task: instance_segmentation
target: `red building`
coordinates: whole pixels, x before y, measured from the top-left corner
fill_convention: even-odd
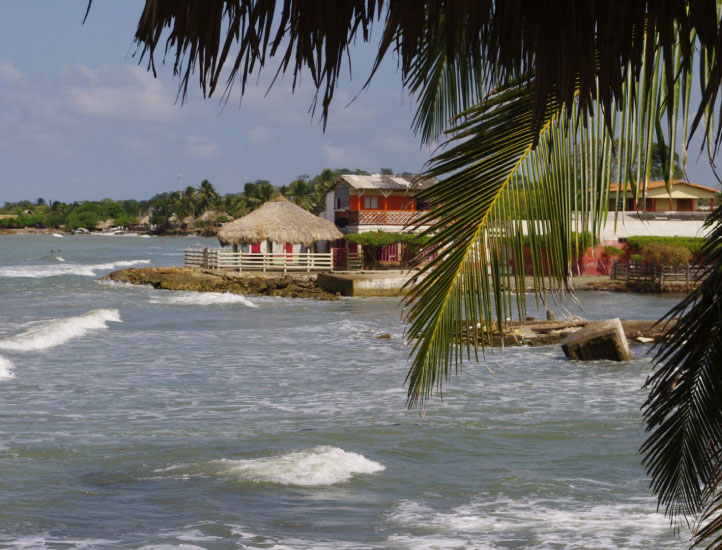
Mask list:
[[[426,205],[420,202],[416,197],[419,191],[437,183],[436,179],[417,180],[415,176],[410,174],[394,175],[358,175],[346,174],[341,176],[334,186],[326,195],[326,208],[320,216],[333,222],[345,233],[362,233],[372,231],[400,232],[417,221],[424,214],[428,212]]]
[[[428,207],[417,198],[418,192],[437,183],[436,179],[420,179],[413,174],[392,175],[361,175],[345,174],[340,176],[336,183],[326,196],[326,208],[319,216],[335,223],[344,234],[354,234],[381,231],[395,233],[410,231],[416,222],[428,212]],[[393,265],[402,263],[406,246],[400,243],[384,246],[379,251],[375,263]],[[347,262],[358,250],[357,245],[343,241],[336,243],[337,264]],[[426,226],[420,226],[415,231],[422,231]]]

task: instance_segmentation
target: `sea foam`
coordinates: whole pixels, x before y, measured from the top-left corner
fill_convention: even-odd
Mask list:
[[[221,460],[216,462],[220,467],[220,473],[233,476],[247,481],[266,482],[288,485],[307,486],[322,486],[347,481],[357,474],[369,474],[382,471],[386,468],[380,463],[370,460],[359,454],[330,446],[318,446],[311,449],[293,452],[274,457],[246,460]]]
[[[44,265],[12,266],[0,268],[0,277],[31,278],[42,278],[66,275],[95,276],[97,271],[110,270],[117,268],[150,263],[150,259],[143,259],[139,260],[129,260],[113,262],[101,264],[65,264]]]
[[[0,349],[12,351],[32,351],[46,349],[61,345],[75,338],[81,337],[93,330],[107,329],[107,322],[122,322],[118,310],[114,309],[96,309],[80,316],[39,322],[24,332],[8,339],[0,340]]]
[[[14,378],[13,370],[14,366],[11,361],[1,356],[0,357],[0,380]]]
[[[185,305],[219,305],[240,303],[250,307],[254,308],[259,307],[243,295],[228,293],[180,291],[164,291],[163,299],[155,298],[150,300],[151,303],[165,303]]]

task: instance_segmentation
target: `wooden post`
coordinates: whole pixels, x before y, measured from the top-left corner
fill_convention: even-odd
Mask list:
[[[689,264],[686,265],[685,273],[686,289],[688,293],[690,290],[690,281]]]
[[[664,278],[664,268],[663,266],[659,266],[659,291],[661,294],[663,290]]]
[[[209,259],[209,254],[208,249],[207,247],[203,249],[203,266],[204,268],[208,268],[209,267],[208,263]]]

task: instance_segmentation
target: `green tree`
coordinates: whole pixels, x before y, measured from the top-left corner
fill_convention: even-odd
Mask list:
[[[204,179],[199,186],[198,195],[199,210],[206,211],[206,210],[217,209],[220,204],[220,196],[217,192],[213,184],[209,181]]]
[[[305,179],[296,179],[288,187],[287,193],[285,195],[289,200],[298,206],[307,210],[311,210],[314,206],[313,193],[313,188]]]

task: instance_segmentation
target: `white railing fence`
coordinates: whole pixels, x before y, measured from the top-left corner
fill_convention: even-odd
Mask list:
[[[213,269],[235,269],[240,270],[281,271],[285,272],[293,270],[307,271],[324,270],[331,270],[333,266],[332,253],[287,252],[271,253],[251,253],[227,251],[219,248],[185,248],[184,265],[188,267],[199,267]]]

